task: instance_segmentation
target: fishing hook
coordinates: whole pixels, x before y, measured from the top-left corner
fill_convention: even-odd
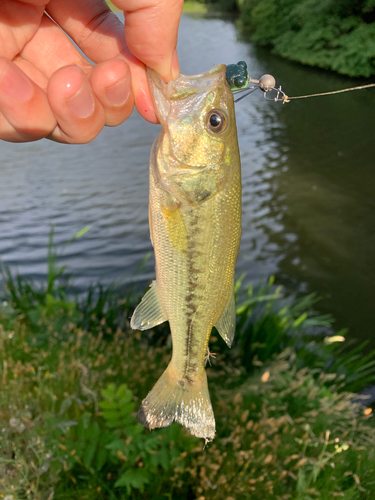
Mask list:
[[[264,74],[259,80],[249,78],[248,83],[256,83],[250,87],[248,86],[244,88],[233,91],[233,94],[244,93],[240,97],[234,100],[235,104],[244,98],[258,89],[263,90],[265,100],[270,101],[280,102],[284,102],[288,98],[280,85],[277,89],[275,86],[276,82],[273,76],[268,74]],[[269,98],[268,93],[272,91],[276,91],[276,98]],[[282,95],[282,97],[279,96]]]
[[[259,88],[261,88],[258,86],[255,86],[251,87],[252,90],[248,90],[249,88],[248,86],[246,89],[241,89],[241,90],[236,92],[236,94],[238,93],[242,93],[246,90],[247,92],[243,95],[240,97],[234,100],[235,104],[236,103],[240,101],[247,96],[255,91]]]
[[[269,101],[280,102],[285,102],[285,100],[287,97],[285,93],[282,89],[281,85],[277,88],[273,87],[265,91],[264,96],[265,100]],[[277,92],[276,97],[274,98],[268,98],[267,95],[268,92],[272,91],[272,90]],[[280,99],[280,94],[282,94],[282,96]]]

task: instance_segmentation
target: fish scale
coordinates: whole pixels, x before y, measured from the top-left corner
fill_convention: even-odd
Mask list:
[[[173,346],[172,358],[167,368],[143,402],[138,413],[138,420],[150,429],[167,426],[176,421],[185,426],[193,435],[210,440],[215,436],[215,421],[208,391],[205,360],[211,330],[214,325],[228,345],[232,342],[235,330],[234,273],[241,233],[241,172],[232,93],[225,79],[225,66],[221,65],[203,74],[189,77],[182,75],[175,81],[165,84],[155,72],[149,70],[150,85],[156,110],[163,128],[152,148],[150,162],[150,191],[149,206],[150,232],[155,254],[156,280],[135,311],[131,321],[132,328],[145,329],[169,320]],[[218,123],[219,131],[214,130]]]

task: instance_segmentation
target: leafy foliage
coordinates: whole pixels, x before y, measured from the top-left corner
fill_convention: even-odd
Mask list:
[[[88,297],[85,306],[69,298],[63,286],[64,272],[47,284],[34,284],[8,274],[6,301],[0,303],[0,496],[11,495],[14,500],[133,500],[141,497],[146,500],[179,499],[231,499],[264,498],[268,500],[311,500],[315,498],[371,498],[375,492],[374,426],[371,408],[353,400],[352,390],[358,390],[375,379],[374,352],[363,353],[364,346],[351,345],[344,349],[345,331],[334,333],[331,328],[332,318],[314,313],[317,297],[312,295],[298,299],[287,298],[272,282],[245,289],[237,282],[237,340],[232,350],[228,350],[218,336],[212,335],[211,347],[217,354],[214,366],[207,369],[217,425],[217,438],[206,448],[177,424],[150,433],[136,422],[135,411],[170,359],[169,330],[163,325],[145,334],[131,331],[123,310],[131,305],[131,297],[120,303],[112,288]],[[70,305],[52,309],[47,294]],[[30,312],[39,310],[37,319]]]
[[[171,433],[167,430],[158,434],[146,433],[144,428],[135,421],[135,404],[133,394],[124,383],[118,387],[113,383],[109,383],[101,392],[103,399],[97,403],[101,413],[91,413],[87,411],[80,415],[77,421],[69,421],[67,425],[62,425],[59,418],[58,433],[59,448],[65,457],[65,473],[72,477],[96,482],[103,489],[113,493],[113,498],[118,498],[114,492],[120,490],[120,499],[124,493],[130,496],[133,490],[143,492],[148,485],[157,483],[155,477],[160,476],[160,470],[167,471],[171,469],[176,460],[186,448],[192,447],[180,437],[181,444],[170,441]],[[181,433],[181,429],[177,428],[177,436]],[[56,491],[60,492],[59,486]]]
[[[225,427],[220,439],[215,440],[205,456],[197,455],[192,457],[192,470],[200,470],[197,492],[207,499],[226,498],[245,499],[250,498],[310,500],[317,498],[347,498],[354,499],[371,498],[374,490],[372,475],[375,467],[375,452],[372,445],[368,448],[364,443],[373,442],[374,434],[362,407],[353,404],[350,393],[338,392],[332,384],[332,377],[321,372],[316,380],[309,370],[295,368],[293,351],[287,350],[273,363],[249,378],[241,385],[230,391],[217,391],[216,395],[220,398],[216,405],[216,416],[218,428]]]
[[[273,52],[289,59],[306,64],[332,70],[342,74],[357,77],[369,77],[375,74],[375,5],[374,0],[213,0],[206,0],[208,7],[213,6],[223,11],[235,11],[239,13],[239,24],[244,32],[249,34],[253,41],[272,47]]]
[[[71,284],[69,276],[66,272],[66,266],[61,266],[57,263],[60,258],[54,244],[54,226],[52,226],[49,237],[47,256],[47,272],[46,282],[35,283],[19,275],[14,276],[9,268],[5,264],[0,264],[5,286],[5,294],[8,301],[16,312],[21,315],[27,325],[30,334],[29,341],[34,345],[41,345],[46,343],[50,334],[50,327],[52,322],[59,330],[69,322],[83,329],[105,335],[112,335],[119,328],[129,327],[128,319],[139,297],[132,288],[125,293],[120,294],[115,284],[105,288],[100,283],[90,286],[84,296],[79,300],[72,301],[68,294]],[[86,233],[89,229],[88,227],[78,231],[65,245],[64,249]],[[141,269],[148,256],[140,264],[139,269]]]
[[[319,67],[333,70],[346,75],[369,77],[375,74],[375,6],[372,0],[332,0],[328,1],[294,0],[281,1],[277,0],[243,0],[240,5],[242,27],[250,30],[252,39],[264,45],[270,45],[274,52],[292,60]]]

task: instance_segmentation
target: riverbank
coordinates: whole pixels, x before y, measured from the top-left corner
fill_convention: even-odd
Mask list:
[[[49,252],[49,270],[47,283],[33,283],[6,273],[7,287],[0,310],[0,378],[2,382],[0,413],[0,494],[15,499],[133,499],[188,498],[213,499],[243,498],[286,499],[342,498],[360,499],[375,492],[375,437],[372,409],[352,394],[374,380],[375,354],[361,355],[352,347],[349,352],[343,349],[345,332],[331,332],[332,318],[312,313],[316,298],[310,295],[296,302],[290,300],[270,281],[267,285],[244,289],[237,283],[237,332],[233,349],[229,350],[216,333],[212,334],[210,348],[217,356],[207,368],[210,390],[216,419],[217,435],[213,443],[205,447],[203,441],[193,437],[177,424],[151,433],[135,422],[135,411],[170,360],[171,344],[168,327],[164,324],[148,332],[133,332],[129,326],[129,317],[140,297],[131,294],[119,296],[115,289],[91,288],[79,302],[69,299],[65,288],[63,269],[58,267],[52,245]]]
[[[307,65],[330,70],[348,76],[369,78],[375,75],[375,7],[368,2],[344,1],[314,3],[303,0],[293,0],[292,2],[282,3],[272,0],[209,0],[204,2],[209,9],[238,13],[238,25],[244,39],[270,48],[273,53],[287,59]]]

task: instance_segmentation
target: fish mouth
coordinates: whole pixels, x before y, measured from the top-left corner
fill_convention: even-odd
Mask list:
[[[222,80],[226,80],[226,65],[220,64],[203,73],[188,76],[181,73],[177,79],[165,83],[159,74],[154,70],[148,67],[147,68],[147,74],[151,88],[157,87],[165,92],[165,96],[170,99],[179,99],[181,94],[195,94],[202,91],[207,92],[210,87],[216,87]]]
[[[200,93],[206,93],[218,87],[223,81],[231,91],[226,81],[226,65],[221,64],[203,73],[189,76],[182,74],[176,79],[165,83],[159,74],[154,70],[147,68],[148,81],[153,103],[159,120],[163,125],[171,108],[171,103],[177,101],[185,99],[190,96],[196,95]]]

